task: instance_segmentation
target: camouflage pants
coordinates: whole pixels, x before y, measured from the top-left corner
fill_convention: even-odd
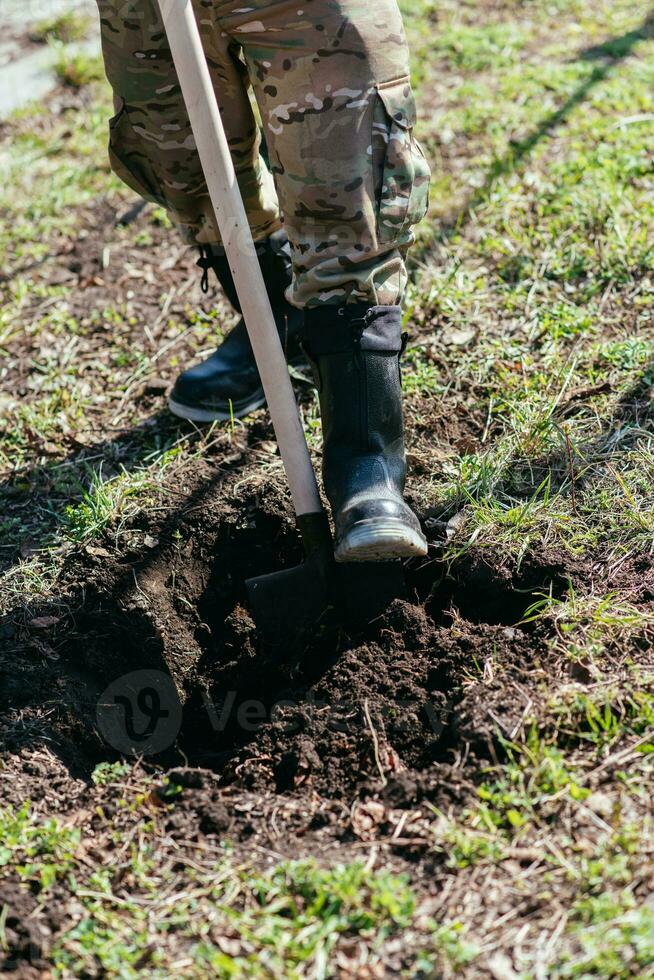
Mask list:
[[[288,298],[299,307],[356,302],[387,305],[399,304],[406,286],[406,253],[413,240],[413,226],[425,215],[430,171],[413,133],[417,112],[410,82],[407,45],[397,0],[206,0],[193,0],[208,62],[255,240],[266,237],[284,223],[293,248],[294,280]],[[208,244],[220,241],[173,64],[155,0],[99,0],[105,66],[118,111],[110,123],[110,154],[113,170],[136,192],[165,206],[189,243]]]

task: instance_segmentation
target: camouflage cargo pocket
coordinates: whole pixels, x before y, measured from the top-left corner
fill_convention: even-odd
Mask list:
[[[164,205],[165,199],[159,180],[144,149],[144,141],[133,128],[129,118],[129,112],[124,102],[118,112],[109,122],[109,157],[112,170],[120,179],[138,194],[151,201]]]
[[[416,121],[416,104],[409,78],[405,77],[378,85],[373,127],[373,156],[375,160],[379,192],[377,202],[377,231],[379,241],[385,243],[394,242],[406,237],[412,226],[421,221],[427,211],[429,200],[430,169],[413,131]]]

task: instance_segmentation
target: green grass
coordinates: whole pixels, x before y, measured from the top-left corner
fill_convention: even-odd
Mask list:
[[[478,26],[453,22],[442,29],[436,28],[434,54],[444,58],[449,68],[477,72],[513,65],[528,41],[529,33],[511,21]]]
[[[63,877],[74,867],[75,855],[80,842],[79,830],[63,827],[56,819],[39,820],[31,811],[27,802],[18,811],[11,808],[0,810],[0,865],[6,872],[14,871],[20,879],[31,883],[41,891],[49,890],[57,879]]]
[[[97,56],[90,56],[81,51],[75,52],[70,52],[63,49],[55,65],[55,71],[60,81],[65,85],[74,89],[79,89],[93,82],[103,78],[103,67],[101,59]]]
[[[146,852],[132,858],[131,870],[145,906],[134,895],[119,902],[113,895],[110,873],[96,874],[78,893],[85,907],[86,916],[60,940],[52,955],[56,973],[77,975],[96,962],[110,975],[135,976],[146,966],[150,976],[165,976],[168,968],[165,955],[153,947],[154,937],[169,934],[185,949],[188,976],[284,976],[323,975],[341,937],[358,938],[374,952],[389,937],[412,923],[416,903],[405,881],[383,873],[370,876],[362,863],[323,868],[310,861],[289,861],[262,875],[235,864],[228,858],[199,874],[190,868],[183,872],[178,887],[185,883],[193,898],[176,900],[174,904],[157,894],[161,885],[155,862]],[[144,959],[144,948],[152,950]]]
[[[37,42],[58,41],[64,43],[69,43],[81,41],[87,36],[90,28],[90,19],[85,15],[72,11],[67,11],[55,17],[41,21],[34,25],[30,32],[31,39]]]
[[[575,907],[575,924],[571,931],[577,945],[574,956],[570,954],[562,956],[557,966],[555,975],[559,977],[577,977],[600,976],[605,977],[650,976],[654,959],[654,912],[649,905],[637,905],[630,891],[626,890],[622,895],[615,897],[604,896],[578,903]]]
[[[152,489],[152,484],[147,474],[137,471],[130,473],[124,472],[119,476],[109,480],[103,480],[101,469],[91,473],[88,489],[82,487],[80,503],[67,506],[64,515],[65,533],[76,543],[98,536],[111,524],[115,526],[135,515],[145,502],[148,489]],[[130,507],[131,498],[139,497],[139,506]]]
[[[264,870],[239,862],[228,846],[211,853],[184,852],[170,840],[166,845],[152,801],[152,780],[117,764],[96,769],[94,784],[112,795],[119,815],[113,823],[98,806],[94,821],[94,837],[114,858],[106,867],[94,869],[81,859],[85,842],[78,828],[71,828],[54,819],[40,820],[26,804],[20,811],[0,810],[0,864],[5,875],[27,882],[42,903],[65,881],[72,897],[72,922],[53,939],[45,953],[55,976],[67,977],[100,970],[104,976],[130,978],[140,976],[167,977],[183,957],[185,976],[248,977],[323,977],[331,974],[329,966],[337,957],[344,966],[350,957],[363,957],[376,970],[384,961],[384,945],[402,933],[413,935],[407,960],[423,967],[456,966],[474,960],[477,951],[457,922],[438,925],[422,912],[407,878],[381,870],[372,874],[363,861],[327,864],[308,859],[284,861]],[[131,825],[134,843],[126,845],[127,825]]]

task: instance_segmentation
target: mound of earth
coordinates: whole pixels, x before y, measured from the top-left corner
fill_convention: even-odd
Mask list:
[[[293,520],[283,494],[272,485],[242,497],[227,468],[218,475],[198,474],[196,492],[186,499],[182,513],[168,515],[145,551],[113,558],[101,547],[74,554],[61,580],[63,594],[36,609],[19,625],[9,617],[3,631],[9,647],[24,654],[2,658],[3,741],[11,752],[42,742],[54,747],[70,773],[86,780],[97,763],[131,753],[157,765],[199,767],[215,773],[221,784],[253,792],[315,794],[337,801],[381,791],[404,803],[440,792],[439,766],[472,751],[487,757],[498,718],[510,732],[523,709],[507,689],[507,677],[519,678],[538,663],[541,640],[531,631],[511,625],[528,603],[528,592],[565,587],[563,573],[555,566],[523,565],[519,583],[489,557],[470,559],[445,575],[434,543],[430,559],[407,569],[409,600],[396,600],[375,620],[347,628],[330,616],[305,643],[264,643],[247,611],[245,578],[302,560]],[[476,682],[490,658],[498,678],[496,685]],[[475,623],[461,617],[474,606]]]

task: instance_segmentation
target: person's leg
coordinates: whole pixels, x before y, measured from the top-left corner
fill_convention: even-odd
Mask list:
[[[213,268],[234,308],[239,307],[198,156],[156,0],[97,0],[100,13],[102,44],[107,76],[113,89],[116,114],[110,123],[110,158],[113,169],[135,192],[165,207],[187,242],[201,247],[205,275]],[[291,281],[290,248],[281,224],[274,182],[262,155],[260,132],[252,110],[248,72],[240,56],[240,48],[216,26],[213,0],[196,0],[195,8],[210,69],[232,151],[241,190],[278,325],[290,361],[295,364],[304,360],[298,344],[302,315],[287,303],[285,293]],[[178,379],[168,404],[176,415],[199,422],[240,417],[266,403],[245,327],[242,320],[213,355],[202,363],[184,372]]]
[[[114,94],[116,114],[110,122],[110,158],[113,170],[137,193],[165,207],[187,242],[197,245],[219,245],[220,238],[190,126],[156,0],[98,0],[105,70]],[[272,177],[260,153],[260,136],[249,99],[246,69],[239,60],[233,45],[228,44],[213,19],[214,1],[196,0],[195,5],[201,34],[234,160],[240,186],[255,241],[263,240],[281,226],[277,198]]]
[[[306,347],[316,369],[324,430],[323,475],[335,522],[337,559],[347,561],[402,557],[426,553],[426,542],[417,520],[403,499],[405,464],[399,361],[403,349],[401,303],[406,284],[405,254],[413,239],[413,225],[423,217],[427,207],[429,168],[413,135],[416,110],[409,77],[408,51],[397,0],[313,0],[309,4],[253,0],[245,7],[221,4],[221,27],[242,44],[259,103],[286,228],[294,250],[293,302],[306,310]]]
[[[406,285],[405,255],[413,239],[412,228],[426,211],[430,171],[413,133],[417,110],[410,83],[408,50],[397,0],[313,0],[308,4],[254,0],[246,5],[220,3],[220,26],[242,44],[259,104],[287,233],[294,247],[295,277],[291,301],[306,308],[347,303],[398,305]]]

